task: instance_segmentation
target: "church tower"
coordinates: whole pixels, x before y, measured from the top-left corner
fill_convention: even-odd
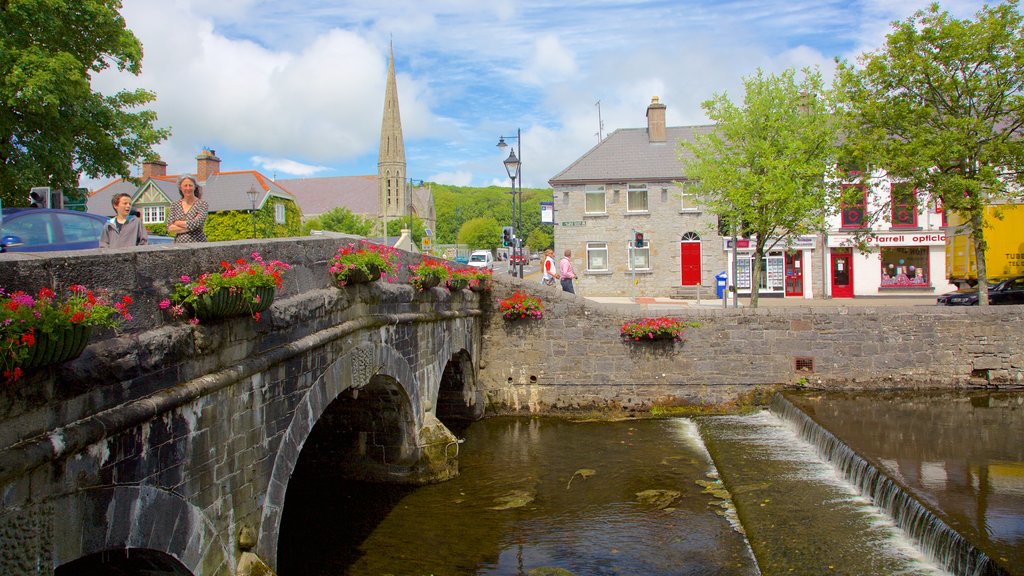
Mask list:
[[[383,229],[382,235],[386,237],[386,224],[388,220],[405,215],[410,203],[409,192],[406,182],[406,164],[395,74],[393,50],[393,45],[390,49],[390,54],[383,115],[378,160],[378,211]]]

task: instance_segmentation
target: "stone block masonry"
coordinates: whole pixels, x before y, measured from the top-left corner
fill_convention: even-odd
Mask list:
[[[492,298],[495,302],[519,289],[541,296],[546,309],[544,319],[505,321],[495,305],[485,321],[479,383],[486,391],[491,413],[536,413],[590,409],[619,409],[647,411],[654,405],[713,404],[732,401],[758,387],[785,385],[853,389],[1004,387],[1024,385],[1024,305],[980,308],[927,307],[796,307],[752,309],[686,308],[668,313],[597,303],[531,282],[503,279]],[[620,326],[628,320],[669,314],[700,325],[685,331],[685,341],[632,342],[620,338]]]

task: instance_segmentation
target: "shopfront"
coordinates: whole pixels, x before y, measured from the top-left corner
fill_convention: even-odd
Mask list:
[[[794,241],[790,248],[773,250],[764,256],[758,292],[760,296],[775,296],[791,298],[813,298],[811,267],[815,244],[814,236],[802,236]],[[737,239],[734,251],[731,238],[725,238],[724,249],[727,256],[729,284],[737,286],[737,292],[741,295],[751,294],[754,240]],[[736,282],[732,281],[734,253],[736,264]]]
[[[867,239],[867,253],[851,247],[853,240],[851,236],[842,234],[833,235],[828,238],[828,244],[832,271],[829,277],[831,295],[838,298],[845,297],[931,293],[942,293],[948,290],[949,286],[945,278],[945,234],[940,231],[922,232],[899,232],[877,233]]]

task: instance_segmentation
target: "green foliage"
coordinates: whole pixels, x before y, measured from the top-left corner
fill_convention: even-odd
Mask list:
[[[489,217],[504,225],[513,225],[512,199],[510,187],[492,187],[480,188],[460,187],[431,183],[437,220],[435,234],[435,242],[442,244],[451,244],[456,242],[463,224],[476,218]],[[545,227],[540,224],[540,202],[552,200],[552,189],[523,188],[523,198],[522,221],[522,237],[529,238],[532,230]],[[519,218],[519,211],[517,205],[514,217]]]
[[[742,105],[733,104],[725,94],[718,94],[701,105],[717,125],[716,130],[706,135],[698,135],[693,142],[683,144],[681,158],[687,178],[695,181],[689,187],[700,203],[726,223],[727,228],[756,235],[752,272],[752,307],[757,305],[762,256],[780,243],[785,244],[797,236],[825,228],[828,211],[826,184],[833,171],[837,130],[832,117],[832,95],[824,89],[820,73],[817,69],[804,69],[802,80],[797,80],[795,70],[789,69],[778,75],[767,75],[759,70],[756,75],[744,78],[745,94]]]
[[[1020,138],[1024,117],[1024,21],[1017,0],[1011,0],[996,6],[984,6],[973,20],[955,20],[935,4],[894,25],[883,48],[861,56],[858,67],[840,61],[837,81],[843,97],[844,158],[855,165],[880,169],[917,187],[919,196],[931,199],[962,216],[975,241],[982,306],[987,303],[983,209],[986,205],[1003,201],[1020,201],[1024,192],[1024,139]]]
[[[526,240],[526,245],[528,249],[534,252],[540,252],[545,249],[553,246],[553,235],[547,231],[547,228],[535,228],[529,235]]]
[[[209,215],[205,224],[205,230],[208,240],[213,241],[248,239],[253,237],[253,222],[252,213],[248,210],[228,211],[213,213]],[[283,201],[274,199],[265,203],[264,207],[256,212],[256,237],[261,238],[300,236],[302,231],[301,214],[297,205],[292,201],[284,201],[286,212],[285,224],[279,224],[275,222],[274,213],[274,203]]]
[[[466,222],[461,229],[458,238],[458,242],[471,247],[471,249],[485,249],[492,250],[501,245],[502,239],[502,226],[492,217],[478,217]]]
[[[155,99],[154,93],[145,90],[123,91],[108,96],[92,91],[90,77],[112,65],[137,76],[141,71],[142,47],[118,12],[122,4],[117,0],[6,0],[0,2],[0,177],[0,198],[7,206],[26,205],[29,187],[44,185],[67,191],[76,189],[81,171],[91,177],[112,176],[130,177],[131,168],[150,155],[152,147],[169,136],[169,130],[155,128],[156,112],[140,109]]]
[[[149,235],[169,236],[166,224],[164,223],[152,223],[145,226]]]
[[[400,219],[389,220],[387,227],[389,236],[399,236],[402,229],[409,227],[409,218],[405,217]],[[412,234],[412,239],[415,244],[419,245],[425,233],[425,225],[422,219],[412,216],[413,224],[411,232]]]
[[[346,207],[337,207],[314,218],[309,219],[303,226],[303,233],[307,235],[313,230],[323,230],[349,234],[366,237],[372,235],[373,227],[377,224],[377,220],[364,217],[354,213]]]

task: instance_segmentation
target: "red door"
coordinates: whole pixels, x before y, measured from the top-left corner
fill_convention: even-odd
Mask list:
[[[785,297],[800,297],[804,295],[803,286],[802,271],[803,251],[788,251],[784,253],[785,255],[785,266],[784,270],[785,278]]]
[[[681,254],[681,285],[685,286],[700,285],[702,276],[701,271],[701,243],[698,241],[694,242],[683,242],[680,244]]]
[[[837,298],[853,298],[853,282],[852,259],[852,254],[849,250],[841,252],[833,251],[831,254],[831,271],[832,297]]]

